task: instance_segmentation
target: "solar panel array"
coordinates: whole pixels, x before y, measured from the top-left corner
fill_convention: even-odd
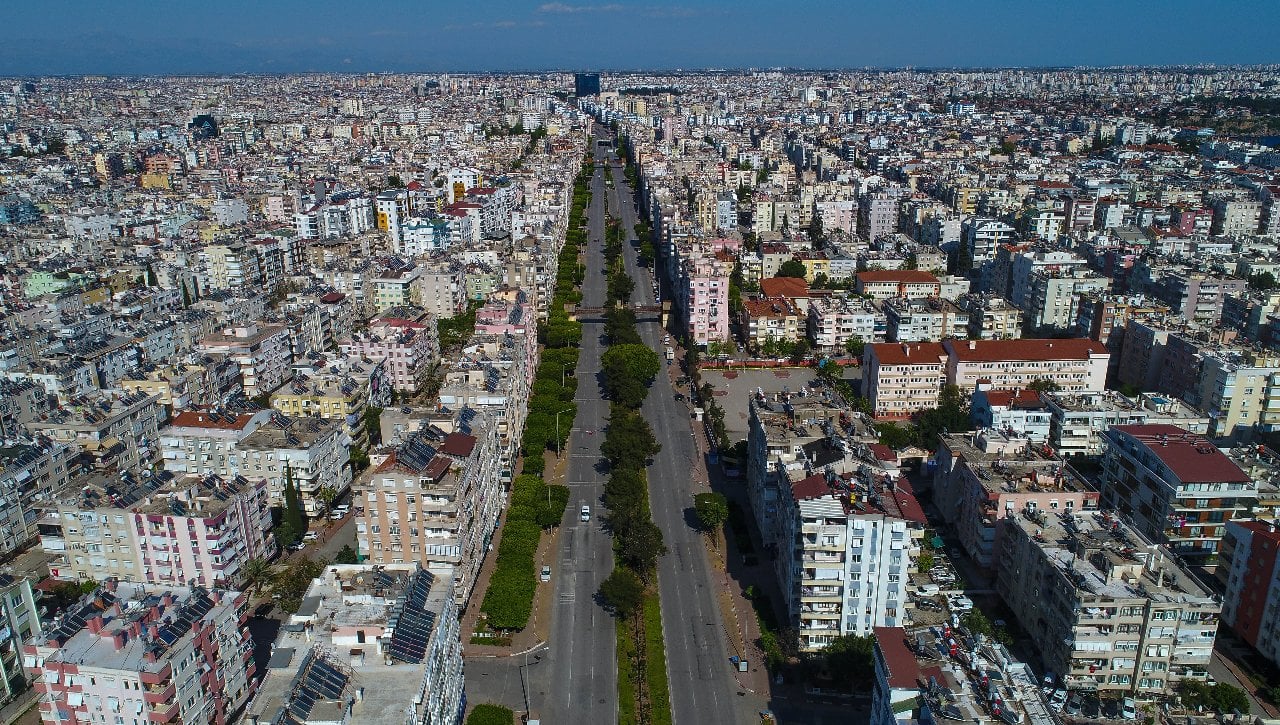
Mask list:
[[[431,634],[434,628],[436,613],[427,608],[428,597],[435,578],[430,571],[420,570],[412,576],[408,585],[397,601],[388,620],[393,632],[388,651],[394,659],[407,663],[420,664],[425,658]]]
[[[70,607],[49,635],[51,639],[56,639],[62,641],[68,640],[83,628],[89,620],[110,608],[116,599],[115,593],[100,591],[89,597],[84,601]]]
[[[190,630],[193,623],[199,621],[213,608],[214,604],[203,587],[194,587],[190,596],[179,606],[175,615],[166,616],[157,636],[161,643],[166,647],[170,646],[177,641]]]
[[[477,414],[476,411],[466,406],[459,411],[458,417],[459,427],[462,432],[469,435],[473,432],[470,424]]]
[[[308,655],[293,682],[286,710],[287,720],[282,721],[301,724],[306,724],[316,703],[326,701],[340,701],[350,678],[348,674],[322,657],[313,649]]]
[[[427,444],[426,440],[421,435],[415,435],[408,438],[396,452],[398,462],[414,471],[424,471],[435,456],[437,452],[433,446]]]

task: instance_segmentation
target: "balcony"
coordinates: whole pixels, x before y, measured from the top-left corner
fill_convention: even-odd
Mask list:
[[[176,688],[174,683],[171,679],[167,684],[163,683],[155,685],[148,685],[144,693],[144,699],[148,704],[157,705],[170,701],[174,698]]]

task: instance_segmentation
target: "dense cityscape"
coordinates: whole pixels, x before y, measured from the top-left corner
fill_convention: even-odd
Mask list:
[[[0,716],[4,722],[505,725],[516,723],[939,723],[1264,722],[1280,717],[1280,66],[1189,66],[1036,69],[350,74],[29,77],[0,80],[0,611]]]

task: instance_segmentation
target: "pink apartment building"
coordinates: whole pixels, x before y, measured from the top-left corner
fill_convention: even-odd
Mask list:
[[[253,645],[247,626],[249,601],[243,593],[197,587],[171,587],[122,582],[109,579],[23,647],[23,664],[39,696],[39,710],[43,723],[89,722],[110,723],[208,723],[222,725],[232,721],[253,694]]]

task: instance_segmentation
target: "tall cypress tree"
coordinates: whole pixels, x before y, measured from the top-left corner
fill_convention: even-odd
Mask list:
[[[301,499],[299,491],[295,486],[290,465],[285,464],[284,498],[282,517],[282,524],[295,535],[294,542],[301,538],[306,531],[306,518],[302,511]]]

